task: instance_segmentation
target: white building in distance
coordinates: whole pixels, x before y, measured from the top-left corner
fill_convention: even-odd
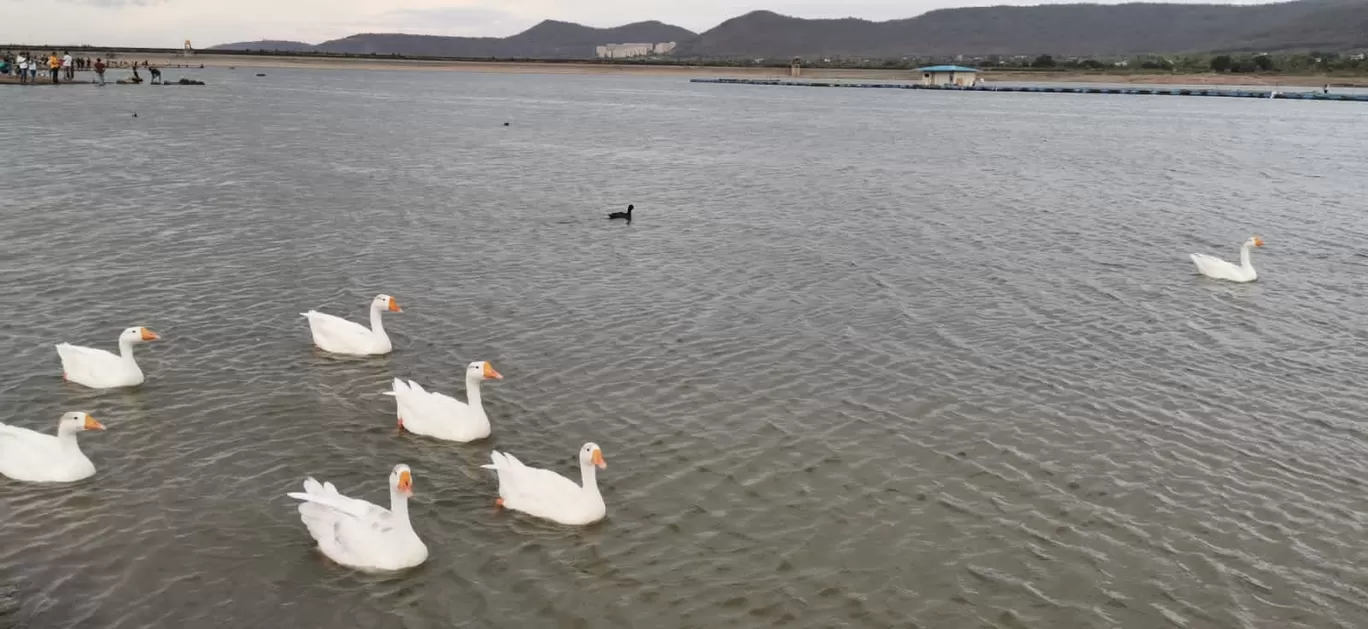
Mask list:
[[[977,84],[977,69],[954,65],[939,65],[919,68],[917,71],[922,73],[922,84],[929,86],[949,86],[968,87]]]
[[[615,59],[666,54],[675,48],[677,44],[673,41],[663,43],[630,43],[601,45],[596,47],[596,56],[601,59]]]

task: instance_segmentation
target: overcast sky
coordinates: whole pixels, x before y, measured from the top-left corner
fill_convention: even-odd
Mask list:
[[[473,36],[508,36],[549,17],[603,28],[652,18],[697,31],[706,30],[726,19],[760,8],[800,17],[823,18],[852,16],[875,20],[911,17],[932,9],[964,5],[1039,4],[1049,0],[854,0],[846,3],[839,0],[611,0],[0,0],[0,42],[176,47],[188,38],[198,48],[222,43],[263,39],[288,39],[315,43],[360,32],[394,32]]]

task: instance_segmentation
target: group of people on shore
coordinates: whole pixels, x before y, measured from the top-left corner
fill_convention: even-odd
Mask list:
[[[60,57],[54,50],[45,59],[40,55],[35,55],[26,51],[14,53],[0,53],[0,74],[14,74],[19,80],[19,84],[37,84],[40,70],[48,74],[52,84],[74,81],[76,71],[94,70],[98,84],[105,84],[105,70],[110,67],[124,67],[132,69],[133,75],[130,81],[134,83],[142,83],[143,79],[138,73],[139,64],[148,71],[152,84],[162,83],[161,71],[147,61],[139,62],[117,61],[111,60],[107,63],[101,58],[90,59],[86,57],[74,58],[66,51]]]
[[[74,80],[75,60],[68,52],[60,56],[54,51],[45,59],[40,56],[25,51],[12,54],[6,53],[0,57],[0,70],[7,74],[12,72],[16,74],[21,83],[36,83],[40,69],[50,75],[52,83],[56,84],[64,80],[70,81]]]

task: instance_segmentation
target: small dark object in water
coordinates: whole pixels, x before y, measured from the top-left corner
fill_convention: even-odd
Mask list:
[[[131,116],[135,118],[139,116],[138,115],[136,112],[133,112]]]
[[[264,77],[267,75],[264,73],[257,73],[256,76],[259,77]]]
[[[511,125],[510,124],[509,122],[505,122],[504,124],[503,122],[503,126],[507,127]]]
[[[632,217],[633,205],[629,204],[628,208],[626,212],[613,212],[608,215],[608,220],[620,219],[624,219],[630,222]]]
[[[177,84],[182,85],[204,85],[206,84],[202,81],[183,78],[180,78],[177,82]]]

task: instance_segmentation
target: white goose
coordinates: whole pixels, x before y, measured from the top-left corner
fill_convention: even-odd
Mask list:
[[[65,413],[60,419],[56,436],[47,435],[23,428],[0,424],[0,474],[15,480],[30,482],[69,482],[88,478],[96,473],[94,465],[80,450],[76,437],[77,433],[87,430],[105,430],[104,426],[88,414],[80,412]]]
[[[290,492],[287,496],[305,501],[298,506],[301,518],[323,554],[339,564],[364,571],[396,571],[419,565],[428,557],[428,549],[413,529],[409,517],[407,502],[412,493],[412,475],[409,466],[401,464],[394,467],[389,477],[391,507],[387,510],[370,502],[341,495],[332,483],[320,483],[311,477],[304,482],[304,492]]]
[[[1264,241],[1258,236],[1253,236],[1241,246],[1241,264],[1238,266],[1216,257],[1203,254],[1189,254],[1200,273],[1212,278],[1237,282],[1251,282],[1257,280],[1257,274],[1252,266],[1250,259],[1250,247],[1260,247],[1264,245]]]
[[[569,525],[583,525],[598,521],[606,515],[606,506],[596,483],[595,468],[606,468],[601,449],[595,443],[586,443],[579,452],[582,486],[552,471],[526,466],[509,454],[492,451],[491,458],[493,463],[481,467],[497,471],[500,498],[496,501],[498,505],[534,516]]]
[[[159,335],[144,327],[133,327],[123,331],[119,338],[120,353],[116,355],[108,351],[62,343],[55,346],[61,360],[64,379],[89,387],[100,389],[141,385],[144,381],[144,375],[134,359],[133,346],[141,343],[160,339]]]
[[[469,363],[466,373],[466,381],[468,404],[441,393],[427,391],[410,379],[407,384],[397,378],[393,382],[393,390],[384,394],[395,396],[399,428],[418,434],[451,441],[468,442],[487,437],[492,433],[489,420],[482,406],[480,387],[482,381],[490,379],[503,379],[487,360]]]
[[[334,316],[311,310],[301,315],[308,319],[313,341],[320,348],[330,353],[352,355],[380,355],[387,354],[393,349],[382,323],[382,311],[402,312],[393,297],[382,294],[374,298],[370,307],[370,329],[353,322]]]

